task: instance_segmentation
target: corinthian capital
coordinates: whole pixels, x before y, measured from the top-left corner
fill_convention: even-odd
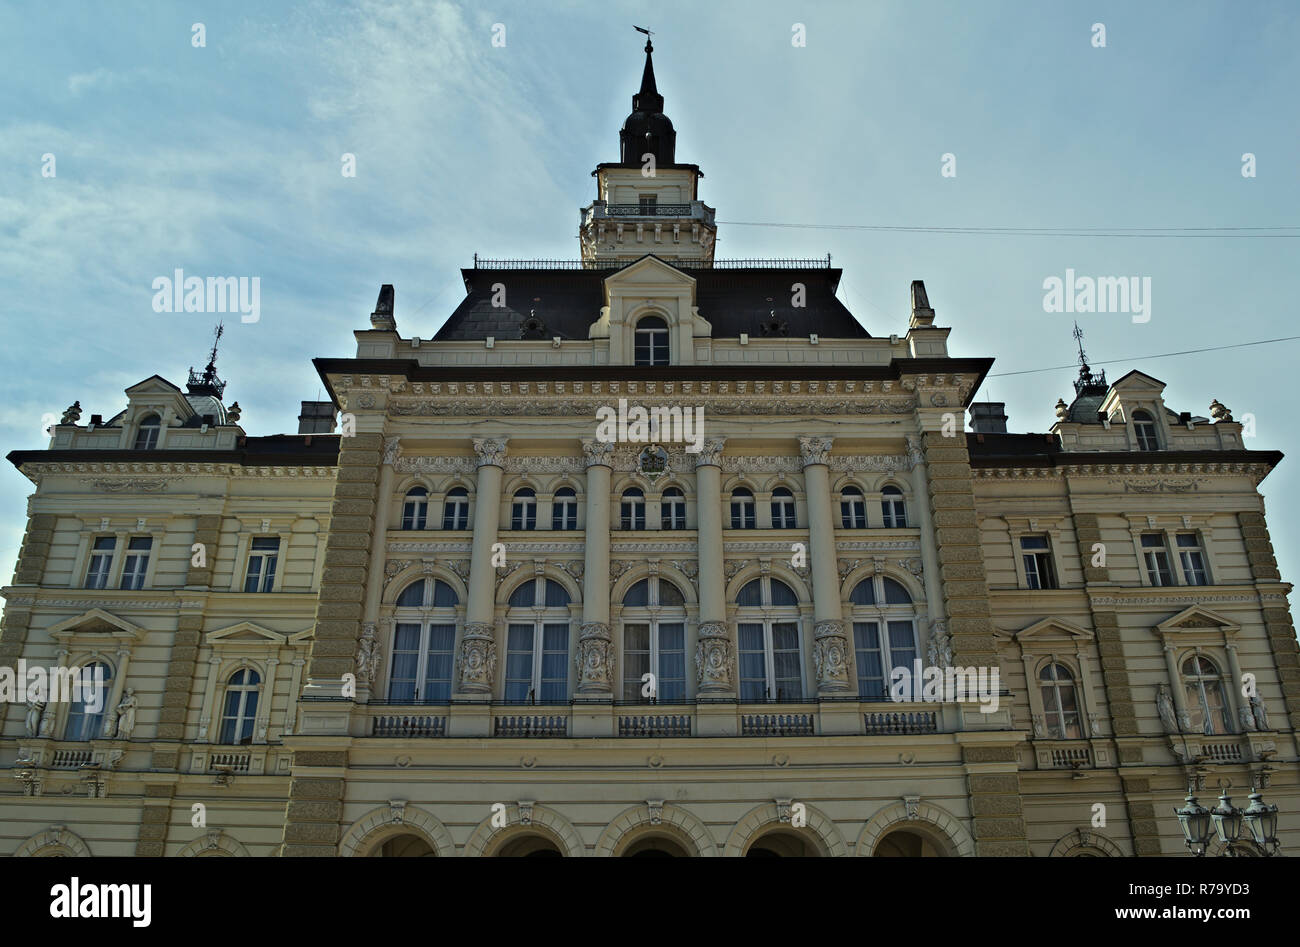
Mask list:
[[[828,463],[829,457],[833,442],[833,438],[828,436],[800,436],[799,441],[803,466],[808,466],[820,464],[824,465]]]
[[[593,438],[585,438],[581,441],[583,450],[585,467],[600,466],[611,466],[612,455],[614,446],[612,442],[601,441]]]
[[[503,467],[508,437],[501,437],[497,438],[472,438],[472,445],[478,457],[478,467],[487,465]]]
[[[726,437],[715,437],[706,439],[694,462],[696,467],[707,466],[720,466],[722,452],[726,442]]]

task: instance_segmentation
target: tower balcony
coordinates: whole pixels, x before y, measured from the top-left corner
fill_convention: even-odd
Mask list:
[[[596,201],[581,211],[581,226],[586,227],[605,221],[648,220],[663,221],[668,220],[698,222],[710,228],[714,226],[716,212],[700,200],[683,203],[643,204],[612,204],[602,201]]]

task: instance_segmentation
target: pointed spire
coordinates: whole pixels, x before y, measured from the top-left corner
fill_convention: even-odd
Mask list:
[[[652,59],[653,47],[651,40],[647,36],[647,41],[644,49],[646,56],[640,91],[633,96],[633,110],[650,113],[662,113],[664,106],[664,99],[657,89]]]
[[[1078,325],[1076,319],[1072,334],[1078,345],[1078,359],[1080,366],[1078,376],[1074,383],[1076,395],[1105,393],[1107,386],[1104,370],[1097,373],[1092,373],[1082,344],[1083,332]]]
[[[216,375],[216,363],[220,339],[224,333],[224,324],[220,321],[214,332],[214,341],[210,354],[209,362],[200,376],[191,366],[187,388],[191,394],[205,394],[215,396],[219,401],[227,384]]]

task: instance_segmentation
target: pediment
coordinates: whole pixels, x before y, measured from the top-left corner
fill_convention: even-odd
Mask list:
[[[626,286],[633,285],[639,288],[649,284],[657,284],[672,288],[691,287],[697,282],[694,277],[652,254],[648,254],[635,262],[619,270],[604,280],[607,299],[613,290]]]
[[[125,389],[125,393],[130,396],[139,395],[161,394],[168,395],[181,395],[182,391],[175,385],[158,375],[153,375]]]
[[[1046,618],[1028,626],[1012,636],[1021,643],[1038,643],[1067,641],[1071,642],[1090,641],[1095,637],[1093,633],[1080,626],[1058,618]]]
[[[288,636],[265,628],[254,623],[247,621],[208,633],[205,637],[206,644],[215,646],[226,645],[273,647],[280,647],[288,643]]]
[[[1133,370],[1111,384],[1112,391],[1127,392],[1162,392],[1166,386],[1165,382],[1138,370]]]
[[[138,641],[144,637],[145,629],[125,619],[99,608],[93,608],[81,614],[68,618],[50,627],[47,632],[58,641],[87,636],[101,636]]]
[[[1234,634],[1242,627],[1229,619],[1199,605],[1192,605],[1155,626],[1158,635],[1185,633],[1202,633],[1209,629],[1219,629],[1228,634]]]

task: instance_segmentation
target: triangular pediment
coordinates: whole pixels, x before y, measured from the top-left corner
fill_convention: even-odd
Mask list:
[[[231,645],[273,647],[283,646],[288,641],[288,636],[270,630],[251,622],[247,621],[208,633],[204,639],[208,645]]]
[[[1166,385],[1163,381],[1138,370],[1132,370],[1111,384],[1111,389],[1118,391],[1139,391],[1158,392],[1163,391]]]
[[[1158,634],[1189,632],[1203,632],[1208,629],[1221,629],[1227,633],[1232,634],[1239,630],[1241,626],[1227,618],[1199,605],[1192,605],[1157,625],[1156,630]]]
[[[605,292],[607,302],[612,294],[625,287],[636,287],[636,292],[649,285],[659,285],[667,288],[671,287],[675,294],[685,287],[693,287],[696,282],[694,277],[652,254],[648,254],[635,262],[617,271],[605,279]]]
[[[67,639],[77,637],[96,635],[134,640],[140,640],[145,636],[145,630],[132,622],[99,608],[93,608],[81,614],[64,620],[50,627],[47,632],[56,639]]]
[[[1072,641],[1091,641],[1095,637],[1093,633],[1080,626],[1058,618],[1046,618],[1028,626],[1013,635],[1019,642]]]
[[[177,395],[182,394],[181,389],[160,376],[155,374],[125,389],[125,393],[129,395],[137,395],[160,394]]]

